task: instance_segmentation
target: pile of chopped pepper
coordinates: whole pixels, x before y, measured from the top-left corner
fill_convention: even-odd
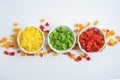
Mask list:
[[[10,37],[11,38],[9,41],[7,37],[0,38],[0,44],[1,48],[4,48],[5,49],[3,53],[6,55],[11,56],[15,56],[19,54],[22,56],[36,56],[43,57],[48,54],[52,54],[54,56],[58,56],[59,53],[55,52],[50,48],[48,44],[46,44],[45,48],[47,49],[42,48],[40,51],[40,52],[35,53],[31,54],[26,53],[20,50],[17,43],[17,38],[18,34],[21,29],[22,28],[17,27],[19,26],[18,22],[14,22],[13,25],[13,30],[14,34],[11,34]],[[104,29],[101,29],[105,35],[105,36],[107,40],[107,42],[105,43],[108,43],[104,46],[103,50],[100,51],[103,51],[106,47],[107,46],[114,46],[120,42],[120,35],[115,35],[115,31],[113,30],[111,30],[103,28]],[[77,56],[76,54],[72,53],[73,50],[77,50],[79,49],[77,41],[75,45],[71,50],[71,52],[67,52],[63,53],[65,55],[69,57],[75,61],[76,62],[78,62],[82,60],[83,59],[87,59],[85,60],[89,61],[91,60],[91,56],[90,58],[89,54],[85,53],[81,53],[81,54]],[[50,30],[45,28],[50,27],[50,23],[48,22],[44,19],[40,19],[40,24],[39,28],[44,32],[45,37],[48,37],[48,33],[50,32]],[[76,23],[75,24],[74,32],[76,36],[77,39],[78,37],[78,33],[83,29],[86,27],[87,27],[91,26],[91,22],[87,22],[86,24]],[[96,26],[98,26],[96,25],[100,22],[97,20],[93,22],[93,25]],[[12,51],[9,51],[9,48],[11,48],[15,50],[11,52]]]

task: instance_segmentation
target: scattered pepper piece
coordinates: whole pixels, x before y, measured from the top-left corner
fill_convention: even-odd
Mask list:
[[[111,32],[110,30],[110,35],[113,36],[115,35],[115,31],[113,29]]]
[[[2,44],[1,47],[4,48],[5,46],[5,44]]]
[[[79,56],[75,59],[73,59],[77,62],[78,62],[82,60],[82,58],[83,57]]]
[[[94,21],[93,25],[96,26],[97,26],[98,22],[98,20],[97,20],[95,21]]]
[[[91,59],[88,55],[86,58],[87,61],[90,61]]]
[[[22,51],[21,52],[21,56],[26,56],[26,53]]]
[[[36,56],[40,56],[40,52],[38,52],[37,51]]]
[[[13,44],[13,48],[15,49],[19,48],[18,47],[17,41],[14,41]]]
[[[74,32],[76,33],[80,31],[79,29],[75,29]]]
[[[8,55],[9,53],[6,49],[4,52],[5,55]]]
[[[34,54],[28,54],[27,52],[27,56],[34,56],[36,54],[32,53]]]
[[[20,29],[21,28],[14,28],[13,31],[14,32],[17,34],[19,33]]]
[[[8,41],[5,45],[5,46],[8,50],[13,44],[12,42]]]
[[[17,39],[17,35],[16,34],[12,34],[11,37],[11,38],[12,41],[16,41]]]
[[[47,51],[43,51],[42,54],[45,55],[47,54]]]
[[[66,55],[70,55],[72,53],[70,52],[66,52],[62,54]]]
[[[42,25],[41,24],[39,28],[42,29],[40,30],[44,32],[44,28],[46,28]]]
[[[106,29],[104,27],[101,31],[105,33],[106,33]]]
[[[8,38],[4,37],[0,40],[0,43],[3,43],[7,41],[7,39]]]
[[[119,42],[116,41],[112,38],[110,38],[107,44],[109,45],[107,46],[113,46]]]
[[[52,54],[54,55],[52,56],[58,56],[58,53],[56,52]]]
[[[10,56],[14,56],[15,54],[15,52],[10,52],[9,54]]]
[[[76,43],[72,49],[73,50],[75,50],[79,48],[78,45],[78,43]]]
[[[79,24],[79,27],[80,31],[86,27],[82,24]]]
[[[45,22],[45,19],[40,19],[40,22],[43,23]]]
[[[52,50],[47,43],[46,47],[47,49],[47,53],[53,52],[52,51]]]
[[[79,23],[75,23],[74,27],[75,25],[75,27],[79,27]]]
[[[85,53],[80,55],[82,58],[86,58],[88,55],[89,54]]]
[[[75,59],[75,54],[72,54],[72,52],[70,58],[73,59]]]
[[[116,38],[120,43],[120,36],[116,36]]]
[[[18,22],[14,22],[13,25],[13,26],[17,27],[18,26]]]
[[[45,30],[44,33],[45,36],[47,37],[49,33],[49,30]]]
[[[92,23],[88,22],[87,21],[86,26],[90,26],[90,24]]]
[[[111,31],[107,29],[105,35],[106,38],[110,38],[108,37],[113,36],[115,35],[115,31],[113,30],[111,30]]]
[[[49,27],[51,25],[47,22],[46,22],[45,26]]]
[[[43,55],[44,54],[40,53],[40,57],[43,57]]]
[[[18,53],[20,53],[22,51],[18,49],[17,52]]]

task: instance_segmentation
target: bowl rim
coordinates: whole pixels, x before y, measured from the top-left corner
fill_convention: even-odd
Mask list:
[[[82,52],[90,54],[88,53],[97,53],[101,51],[102,49],[103,51],[103,49],[106,44],[106,40],[105,35],[100,28],[97,27],[99,26],[88,26],[86,27],[79,32],[77,40],[78,44],[79,47]],[[79,41],[79,37],[81,34],[89,29],[93,29],[91,28],[97,28],[103,36],[104,37],[104,41],[105,41],[103,45],[99,50],[100,51],[92,52],[88,52],[84,50],[81,46],[80,42]]]
[[[49,47],[54,51],[58,53],[64,53],[70,51],[74,46],[76,42],[76,37],[74,33],[71,28],[65,25],[61,25],[57,26],[50,31],[48,35],[47,40]],[[74,41],[72,47],[65,50],[60,51],[62,50],[58,50],[52,47],[52,45],[50,43],[50,37],[49,39],[50,34],[56,29],[60,27],[65,27],[69,29],[72,33],[74,38]]]
[[[29,25],[20,30],[17,36],[17,43],[19,48],[24,52],[28,54],[34,54],[40,51],[41,49],[41,47],[42,49],[45,43],[45,37],[42,31],[40,31],[42,30],[37,27],[33,25]],[[28,27],[33,27],[39,30],[41,33],[43,37],[43,42],[40,48],[37,50],[33,52],[29,52],[24,49],[25,48],[20,47],[20,44],[19,37],[22,31],[23,31]]]

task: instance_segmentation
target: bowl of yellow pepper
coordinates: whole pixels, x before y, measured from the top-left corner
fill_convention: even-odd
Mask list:
[[[38,28],[34,26],[28,26],[26,27],[20,31],[17,37],[17,42],[20,49],[25,52],[31,54],[35,53],[39,51],[40,51],[40,50],[43,46],[45,42],[45,38],[43,32]]]

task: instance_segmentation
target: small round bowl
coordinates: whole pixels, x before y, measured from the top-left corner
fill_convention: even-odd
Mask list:
[[[64,25],[60,25],[62,26],[59,26],[51,30],[48,35],[48,44],[52,50],[59,53],[63,53],[69,51],[74,47],[76,40],[75,34],[74,33],[71,28],[68,27]],[[54,48],[50,42],[50,38],[49,38],[51,33],[57,28],[59,28],[60,27],[64,27],[68,28],[68,31],[69,29],[72,33],[74,38],[74,41],[72,47],[65,50],[58,50]]]
[[[40,48],[37,50],[33,52],[29,52],[20,46],[20,42],[19,37],[22,31],[23,31],[27,28],[26,27],[30,27],[28,26],[25,27],[25,28],[21,30],[20,31],[18,34],[17,38],[17,42],[20,49],[26,53],[31,54],[33,54],[34,52],[34,54],[41,50],[41,48],[43,48],[45,42],[45,38],[43,32],[38,28],[34,26],[30,26],[35,28],[38,30],[39,30],[43,37],[43,42]]]
[[[96,53],[101,51],[101,49],[102,51],[106,43],[105,36],[104,34],[99,28],[91,26],[89,26],[80,31],[80,33],[78,35],[78,45],[80,49],[81,50],[85,53],[89,53],[87,54],[92,53]],[[88,52],[82,48],[80,41],[79,43],[79,38],[82,33],[87,31],[89,29],[93,29],[91,28],[95,28],[99,30],[100,32],[100,34],[102,34],[104,38],[104,43],[102,47],[97,51],[92,52]]]

